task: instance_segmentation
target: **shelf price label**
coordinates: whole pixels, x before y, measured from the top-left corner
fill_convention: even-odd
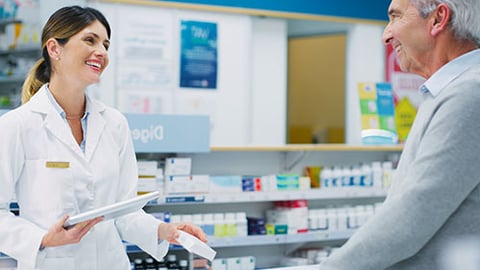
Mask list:
[[[203,203],[205,200],[205,196],[175,196],[173,197],[166,197],[165,199],[165,203]]]

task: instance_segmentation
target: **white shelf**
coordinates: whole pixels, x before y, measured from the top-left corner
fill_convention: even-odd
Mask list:
[[[213,248],[235,247],[248,246],[257,246],[277,244],[285,244],[302,243],[324,241],[347,240],[356,230],[347,230],[338,232],[320,231],[297,234],[271,235],[253,235],[241,237],[208,237],[208,245]],[[131,252],[140,251],[140,249],[134,245],[126,244],[126,251]],[[0,259],[11,259],[11,258],[0,252]],[[171,248],[175,249],[175,246]]]
[[[218,237],[208,236],[208,245],[213,248],[215,248],[257,246],[284,244],[289,244],[313,242],[326,241],[347,240],[356,230],[345,230],[347,231],[335,232],[321,231],[296,234],[272,235],[252,235],[240,237]],[[141,251],[137,246],[130,244],[125,244],[127,252],[137,252]],[[171,249],[178,249],[182,247],[171,245]]]
[[[241,237],[208,237],[208,245],[213,248],[238,247],[271,245],[280,244],[287,244],[302,243],[322,241],[346,240],[353,234],[355,230],[346,230],[348,231],[334,232],[322,231],[297,234],[273,235],[253,235]],[[136,246],[131,244],[125,244],[127,252],[138,252],[142,251]],[[0,260],[11,259],[11,258],[0,252]],[[171,249],[178,249],[178,246],[171,246]]]
[[[311,265],[293,266],[288,267],[270,268],[261,268],[264,270],[316,270],[320,269],[320,265],[316,264],[317,265]]]
[[[299,191],[298,190],[294,190],[271,192],[252,192],[230,193],[215,193],[199,195],[200,194],[172,195],[161,195],[156,201],[152,201],[147,204],[148,206],[163,205],[186,204],[212,204],[235,203],[249,203],[290,200],[317,200],[340,199],[373,198],[382,198],[386,196],[386,190],[381,188],[353,187],[346,188],[337,188],[315,189]],[[12,201],[10,206],[12,210],[18,210],[18,205]]]
[[[298,151],[311,152],[325,151],[344,152],[399,152],[403,150],[403,145],[359,145],[337,144],[286,144],[288,145],[276,146],[212,146],[211,149],[212,152],[296,152]]]
[[[384,197],[386,196],[386,190],[381,188],[355,187],[342,187],[340,188],[333,188],[302,190],[291,190],[271,192],[252,192],[230,193],[193,194],[179,195],[163,195],[157,200],[157,204],[174,204],[197,203],[213,204],[224,203],[246,203],[272,201],[291,200],[299,200],[303,199],[308,200],[335,199],[363,198]]]
[[[41,52],[40,45],[35,45],[37,46],[20,46],[16,48],[12,49],[0,50],[0,55],[4,55],[2,56],[9,55],[27,55],[32,56],[34,55],[39,57]]]
[[[214,248],[249,246],[257,246],[277,244],[287,244],[326,241],[347,240],[356,230],[348,230],[346,231],[337,232],[319,231],[296,234],[272,235],[253,235],[241,237],[208,237],[208,245]]]
[[[16,83],[23,82],[25,79],[25,77],[17,76],[13,76],[9,77],[0,77],[0,83]]]
[[[23,22],[22,21],[15,19],[0,19],[0,29],[3,33],[5,27],[9,24],[19,23]]]

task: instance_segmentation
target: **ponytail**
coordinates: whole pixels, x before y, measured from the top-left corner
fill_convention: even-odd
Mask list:
[[[23,84],[22,89],[21,98],[22,104],[28,102],[33,95],[46,83],[50,81],[50,69],[51,71],[47,49],[43,49],[43,57],[37,61],[28,74]]]

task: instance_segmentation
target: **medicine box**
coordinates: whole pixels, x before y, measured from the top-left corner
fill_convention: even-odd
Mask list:
[[[139,160],[137,163],[138,171],[138,175],[137,192],[139,195],[144,194],[148,192],[157,191],[159,188],[159,184],[157,181],[157,175],[158,171],[157,166],[157,161]]]
[[[240,257],[233,257],[231,258],[227,258],[227,270],[244,270],[241,267],[241,261]]]
[[[281,174],[276,176],[277,184],[277,189],[280,190],[298,190],[300,185],[299,180],[299,175],[295,174]]]
[[[191,173],[191,162],[192,162],[191,158],[166,158],[165,163],[165,175],[190,175]]]
[[[212,263],[211,268],[215,270],[227,270],[227,259],[214,259]]]
[[[139,160],[137,161],[138,173],[138,177],[141,178],[156,178],[157,172],[157,165],[158,165],[157,161]]]
[[[209,193],[209,175],[197,175],[179,176],[169,175],[171,176],[166,176],[165,181],[165,193],[169,195],[178,194],[188,194]]]
[[[227,176],[210,176],[210,178],[209,189],[211,193],[238,193],[242,192],[242,176],[235,175]]]
[[[240,257],[240,269],[243,270],[255,270],[255,257],[251,256],[246,256],[244,257]]]

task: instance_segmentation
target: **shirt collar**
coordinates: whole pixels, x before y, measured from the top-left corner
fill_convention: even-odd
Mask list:
[[[46,89],[46,93],[49,100],[54,107],[55,109],[60,115],[63,119],[66,119],[66,114],[64,111],[55,99],[48,86],[48,84],[47,83]],[[89,113],[89,102],[87,97],[86,102],[87,102],[86,111],[82,119],[86,119],[88,117]]]
[[[430,92],[433,96],[437,96],[447,85],[473,65],[480,64],[480,49],[476,49],[460,56],[451,61],[443,66],[436,72],[419,88],[422,93]]]

